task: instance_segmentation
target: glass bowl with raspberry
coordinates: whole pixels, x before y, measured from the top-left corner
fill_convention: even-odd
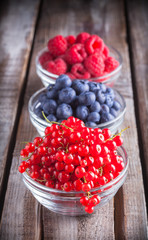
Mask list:
[[[70,117],[60,125],[55,123],[50,127],[46,127],[44,138],[36,137],[33,141],[26,144],[25,148],[21,150],[20,154],[23,159],[18,169],[23,175],[23,181],[27,187],[38,201],[45,207],[54,212],[65,215],[73,216],[90,214],[104,205],[111,199],[112,199],[118,190],[123,184],[126,178],[129,163],[126,151],[122,146],[124,140],[120,137],[123,130],[117,135],[112,135],[109,129],[91,129],[86,127],[82,121],[73,117]]]
[[[97,35],[91,35],[87,33],[83,32],[75,36],[69,35],[71,36],[63,37],[62,35],[58,35],[51,39],[49,41],[46,48],[42,49],[37,55],[36,60],[36,70],[37,74],[40,78],[44,86],[47,87],[51,83],[53,84],[60,74],[66,74],[72,79],[84,79],[95,82],[102,82],[109,86],[113,86],[115,82],[119,77],[121,73],[122,65],[122,58],[120,52],[113,47],[105,45],[104,40]]]
[[[39,90],[33,94],[29,101],[28,107],[31,121],[34,126],[37,130],[42,137],[43,137],[45,128],[51,124],[48,121],[56,121],[60,122],[68,117],[73,116],[83,120],[87,127],[98,128],[109,128],[114,134],[119,129],[124,119],[126,109],[126,105],[125,101],[123,97],[119,92],[114,89],[107,86],[101,83],[88,82],[83,80],[75,80],[71,81],[67,75],[61,75],[56,81],[55,85],[49,84],[47,88],[43,88]],[[44,112],[45,118],[43,115]]]

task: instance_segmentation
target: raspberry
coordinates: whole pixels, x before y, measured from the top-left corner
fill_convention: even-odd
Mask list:
[[[67,49],[67,42],[65,38],[61,35],[57,35],[57,36],[49,40],[48,44],[48,48],[51,54],[55,57],[59,56],[65,53]]]
[[[86,58],[87,54],[84,48],[83,44],[74,44],[73,46],[68,49],[65,55],[65,57],[66,61],[70,64],[80,63],[83,62],[84,59]]]
[[[39,58],[39,61],[42,66],[48,61],[49,61],[53,59],[50,53],[48,52],[50,51],[46,51],[43,53],[42,54]]]
[[[103,55],[107,58],[109,55],[109,49],[105,44],[103,51]]]
[[[85,47],[86,51],[89,55],[94,53],[97,49],[102,52],[104,48],[104,44],[103,40],[98,36],[96,35],[92,35],[86,40],[85,45]]]
[[[83,65],[84,64],[78,63],[77,63],[73,65],[71,69],[72,74],[77,78],[80,79],[89,79],[91,75],[90,74],[87,70],[86,72],[86,70]]]
[[[75,43],[76,39],[76,37],[72,35],[70,35],[65,38],[67,41],[68,47],[69,47]]]
[[[60,75],[66,73],[67,69],[67,65],[65,61],[62,59],[58,58],[58,59],[53,60],[55,61],[50,61],[46,63],[45,69],[50,72],[55,74]]]
[[[84,43],[86,40],[87,39],[90,37],[90,34],[86,32],[84,32],[80,33],[78,36],[77,34],[76,42],[79,43]]]
[[[119,66],[119,62],[115,59],[112,57],[108,57],[105,61],[105,71],[110,72],[114,70]]]
[[[104,62],[102,57],[96,54],[93,54],[89,56],[85,59],[84,64],[85,68],[95,77],[96,76],[101,76],[103,74],[104,70],[105,67]]]
[[[71,78],[69,79],[75,79],[75,77],[71,72],[67,72],[66,75],[67,75]]]

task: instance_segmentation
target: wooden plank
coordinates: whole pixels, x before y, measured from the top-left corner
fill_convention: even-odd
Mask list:
[[[1,166],[0,171],[0,196],[1,200],[0,211],[0,216],[2,211],[4,196],[5,198],[5,192],[7,185],[7,180],[9,175],[9,171],[11,163],[12,152],[14,147],[17,124],[19,116],[21,109],[23,94],[25,90],[26,76],[26,72],[33,40],[39,5],[39,1],[34,0],[30,2],[29,0],[25,1],[13,1],[4,1],[1,3],[0,14],[0,33],[1,37],[0,52],[0,103],[1,101],[0,109],[0,113],[1,117],[0,122],[0,137],[1,141],[0,150],[0,162]],[[5,227],[1,233],[1,239],[11,239],[16,235],[12,224],[8,229],[7,220],[9,214],[11,220],[11,211],[6,216]],[[14,204],[13,209],[16,209],[17,198],[15,194],[14,200]],[[18,208],[16,212],[16,216],[21,214],[22,210]],[[9,208],[11,210],[11,202]],[[19,218],[15,220],[19,221]],[[14,222],[15,216],[13,220]]]
[[[62,1],[56,2],[49,6],[48,1],[44,1],[41,15],[36,33],[35,43],[31,63],[27,88],[25,98],[25,102],[18,130],[17,140],[12,163],[11,173],[9,178],[8,189],[6,196],[5,206],[3,214],[2,223],[3,223],[2,228],[3,234],[7,224],[12,225],[16,229],[15,234],[19,237],[23,235],[23,239],[28,239],[28,231],[30,235],[30,239],[33,239],[32,233],[28,225],[32,223],[32,219],[29,218],[31,210],[31,215],[35,215],[35,211],[34,202],[30,193],[30,199],[28,196],[29,192],[25,188],[21,180],[20,174],[17,171],[16,165],[18,165],[17,157],[22,146],[20,142],[32,139],[35,135],[35,130],[29,121],[29,117],[27,107],[29,97],[38,89],[42,86],[41,81],[37,78],[35,70],[35,57],[38,51],[43,48],[46,44],[48,39],[53,36],[57,34],[61,34],[66,35],[70,33],[77,33],[83,30],[82,26],[79,27],[79,21],[76,21],[77,15],[70,22],[71,15],[74,15],[72,10],[68,10],[67,14],[64,13],[65,9],[65,5],[60,2]],[[85,218],[68,218],[63,216],[59,216],[55,214],[50,212],[43,208],[43,212],[42,217],[43,225],[40,221],[40,235],[45,237],[43,239],[63,239],[67,236],[71,239],[77,239],[77,235],[79,239],[83,239],[83,236],[90,237],[90,239],[97,238],[97,235],[100,234],[101,238],[105,240],[106,232],[106,228],[109,235],[107,239],[114,239],[114,217],[113,200],[109,204],[100,210],[100,216],[98,211],[95,216],[97,216],[97,221],[94,226],[95,235],[89,231],[89,226],[93,224],[95,217],[89,218],[85,222]],[[10,199],[14,199],[14,195],[17,191],[17,199],[19,199],[17,208],[24,209],[24,219],[21,219],[21,216],[17,216],[18,219],[12,222],[12,218],[8,218],[9,214],[6,206],[10,206]],[[15,216],[15,212],[11,206],[11,216]],[[79,11],[79,19],[82,17]],[[37,222],[38,214],[35,217]],[[37,213],[41,216],[41,211]],[[34,229],[34,220],[32,228]],[[69,21],[69,25],[67,25],[67,21]],[[65,24],[65,29],[62,28]],[[75,6],[78,7],[79,3]],[[68,7],[68,1],[66,4]],[[23,196],[21,195],[23,190]],[[104,214],[105,209],[106,213]],[[16,180],[18,183],[17,185]]]
[[[139,131],[139,143],[141,150],[141,159],[143,166],[145,189],[147,204],[148,206],[148,161],[147,163],[148,155],[147,141],[148,137],[148,85],[147,83],[148,65],[147,40],[148,36],[148,1],[127,1],[127,20],[129,35],[129,40],[131,48],[131,59],[133,79],[133,84],[135,92],[135,109],[137,116],[137,123]]]
[[[129,63],[128,50],[126,42],[126,38],[125,19],[123,9],[123,1],[112,0],[108,2],[104,1],[99,1],[85,2],[65,1],[64,4],[59,1],[54,1],[51,6],[44,1],[36,36],[31,66],[25,98],[25,103],[20,122],[9,181],[2,221],[3,223],[2,227],[3,237],[7,226],[12,226],[15,231],[11,229],[9,232],[14,231],[16,237],[20,237],[20,239],[33,239],[33,231],[34,227],[39,230],[36,235],[39,240],[42,236],[45,239],[68,239],[84,239],[145,239],[146,227],[146,216],[141,168],[138,149],[136,128],[133,103]],[[52,213],[44,208],[39,209],[37,203],[37,209],[35,205],[36,202],[31,195],[25,188],[17,171],[18,161],[17,157],[22,146],[20,142],[25,140],[29,140],[35,137],[36,132],[29,121],[27,106],[28,100],[35,90],[41,87],[41,83],[36,76],[34,64],[36,54],[42,47],[46,45],[48,38],[58,34],[64,35],[77,33],[83,30],[99,34],[105,39],[108,44],[116,45],[116,47],[122,54],[124,61],[123,75],[117,83],[116,86],[125,97],[127,104],[127,111],[125,123],[122,127],[130,125],[131,129],[125,133],[125,146],[130,157],[130,164],[128,177],[126,182],[120,190],[115,198],[115,217],[114,214],[113,201],[112,201],[93,215],[89,217],[75,217],[69,218]],[[14,199],[16,195],[18,200],[17,210],[22,209],[24,216],[18,214],[14,222],[14,217],[16,214],[16,210],[13,210],[15,205],[10,199]],[[8,210],[11,206],[11,218]],[[115,218],[115,234],[114,231],[114,216]],[[133,152],[133,145],[136,146]],[[35,216],[35,220],[31,216]]]

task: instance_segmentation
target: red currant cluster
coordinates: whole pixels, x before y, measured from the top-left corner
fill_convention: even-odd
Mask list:
[[[85,206],[85,211],[89,213],[93,213],[93,207],[100,202],[100,197],[97,195],[91,195],[89,191],[93,188],[99,187],[109,182],[118,176],[124,167],[124,163],[122,157],[117,155],[116,150],[118,146],[122,145],[123,141],[120,135],[118,135],[111,137],[111,133],[109,129],[104,129],[102,130],[98,128],[94,129],[85,127],[84,122],[74,117],[70,117],[66,120],[63,120],[61,124],[55,123],[45,129],[45,136],[42,138],[37,136],[32,143],[28,142],[23,150],[22,148],[20,155],[24,158],[19,167],[19,171],[22,173],[26,171],[28,175],[36,181],[48,187],[66,191],[82,191],[86,193],[80,200],[81,204]]]

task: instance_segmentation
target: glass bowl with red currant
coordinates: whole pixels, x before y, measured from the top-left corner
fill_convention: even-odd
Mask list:
[[[46,127],[44,137],[36,137],[32,142],[28,142],[25,147],[21,150],[20,154],[23,159],[18,168],[19,172],[22,173],[24,183],[38,201],[45,207],[54,212],[65,215],[74,216],[83,215],[92,213],[107,203],[111,199],[112,199],[118,190],[123,184],[126,178],[129,163],[126,151],[122,146],[123,140],[120,134],[125,130],[122,130],[118,135],[112,135],[111,131],[107,128],[102,130],[98,128],[95,129],[86,127],[83,121],[73,117],[70,117],[66,120],[62,121],[62,123],[53,123],[50,127]]]
[[[50,39],[47,44],[47,47],[43,49],[37,54],[36,59],[36,70],[37,74],[40,78],[44,86],[47,87],[50,83],[53,84],[60,74],[66,74],[72,79],[83,79],[95,82],[102,82],[109,86],[113,86],[115,82],[119,77],[121,73],[122,65],[122,58],[119,52],[114,47],[108,46],[104,43],[103,39],[96,35],[91,35],[85,32],[82,32],[76,36],[72,36],[72,35],[65,37],[61,35],[58,35]]]
[[[55,83],[56,84],[49,84],[47,88],[41,89],[32,95],[29,102],[28,106],[30,117],[32,123],[36,128],[40,135],[43,136],[45,128],[51,124],[48,121],[53,121],[60,122],[66,119],[71,116],[76,117],[84,121],[84,122],[87,127],[98,128],[108,128],[114,133],[118,130],[124,119],[126,108],[125,101],[123,97],[119,92],[112,88],[108,87],[104,84],[100,83],[89,82],[85,80],[71,80],[68,76],[63,74],[59,76]]]

